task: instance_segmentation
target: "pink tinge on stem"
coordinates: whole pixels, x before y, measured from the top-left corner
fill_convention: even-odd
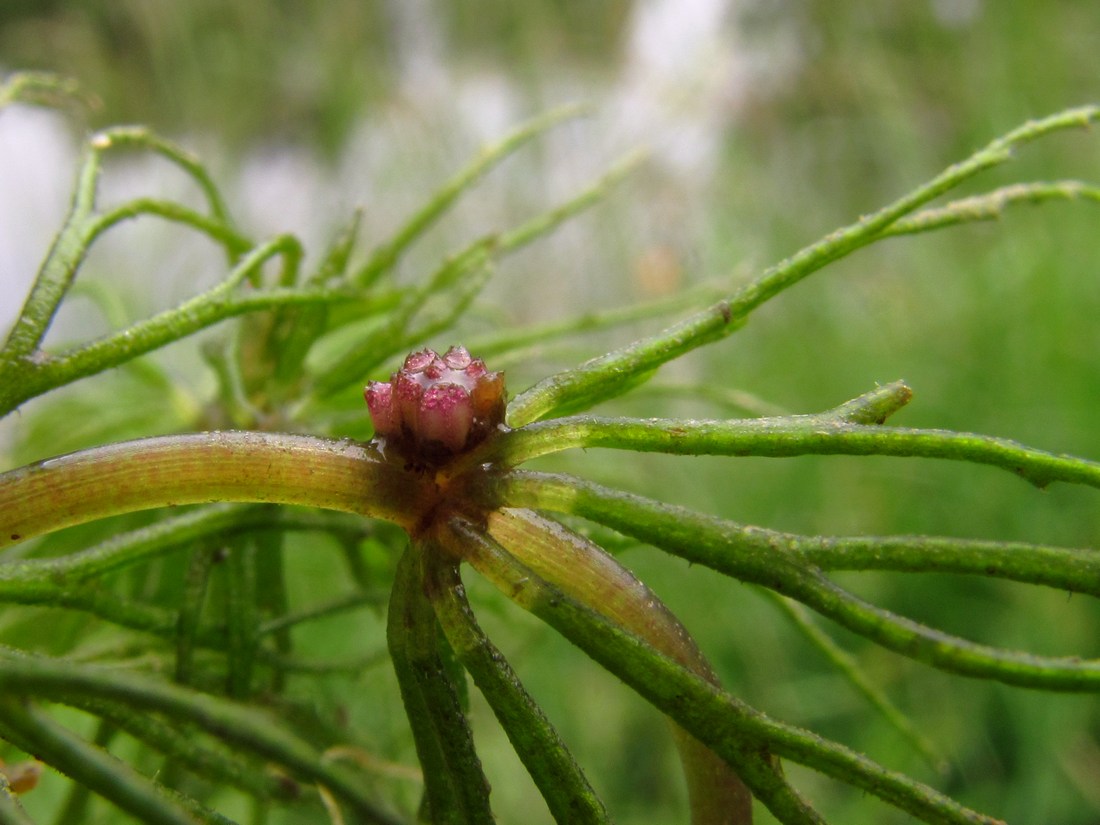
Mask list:
[[[505,392],[503,372],[489,372],[481,359],[473,358],[464,347],[452,347],[442,356],[429,349],[407,355],[401,370],[391,375],[390,382],[370,382],[365,390],[365,396],[376,434],[394,443],[410,457],[434,463],[474,446],[504,421]]]

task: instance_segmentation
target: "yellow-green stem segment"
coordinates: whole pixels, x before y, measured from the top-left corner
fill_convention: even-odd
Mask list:
[[[158,507],[221,501],[262,502],[315,506],[386,519],[407,528],[413,525],[417,503],[427,498],[426,483],[385,458],[370,445],[304,436],[249,432],[208,432],[136,440],[77,452],[32,464],[0,475],[0,548],[57,529],[114,515]]]

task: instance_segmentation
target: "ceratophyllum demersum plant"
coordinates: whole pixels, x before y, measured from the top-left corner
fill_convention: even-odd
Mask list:
[[[911,397],[908,385],[890,383],[821,413],[711,420],[599,417],[588,410],[638,387],[665,363],[730,335],[760,306],[826,265],[880,240],[994,218],[1016,203],[1100,199],[1100,190],[1079,181],[1019,182],[937,206],[932,202],[1045,135],[1091,124],[1100,108],[1084,107],[1027,122],[889,205],[829,234],[700,310],[679,297],[544,326],[449,341],[499,261],[599,199],[633,162],[629,159],[571,199],[509,229],[474,240],[418,279],[396,276],[402,256],[484,172],[576,111],[539,116],[482,153],[371,254],[357,255],[355,217],[307,273],[299,240],[286,234],[257,243],[239,229],[204,166],[179,146],[140,128],[107,128],[86,141],[70,210],[0,351],[1,412],[82,379],[53,409],[47,399],[22,414],[52,430],[80,411],[105,431],[172,404],[173,382],[147,354],[213,326],[201,349],[215,379],[207,404],[177,404],[168,434],[105,443],[55,457],[57,441],[0,477],[0,737],[4,740],[0,822],[104,822],[125,814],[143,822],[479,823],[493,821],[492,771],[484,767],[474,742],[493,733],[483,716],[472,729],[470,678],[558,823],[608,822],[613,818],[555,727],[478,621],[506,622],[508,599],[545,623],[669,718],[688,787],[682,820],[704,825],[773,819],[786,824],[826,821],[783,768],[791,762],[855,788],[873,821],[885,814],[935,823],[993,823],[1013,811],[976,812],[931,786],[809,730],[771,717],[740,700],[671,611],[603,545],[645,544],[750,585],[774,600],[913,748],[927,742],[857,662],[811,619],[811,612],[895,655],[959,677],[1054,693],[1100,690],[1100,661],[1017,651],[967,640],[882,608],[838,585],[835,571],[935,572],[993,577],[1100,598],[1100,556],[1095,550],[924,535],[845,537],[795,534],[736,523],[570,475],[522,468],[534,458],[576,447],[720,456],[868,455],[933,458],[1010,471],[1041,488],[1055,481],[1100,488],[1100,464],[984,435],[886,424]],[[43,343],[94,242],[114,227],[140,215],[161,218],[204,236],[225,250],[226,276],[182,304],[84,342]],[[507,395],[502,367],[541,345],[679,312],[659,331]],[[202,209],[148,196],[105,204],[97,188],[105,157],[121,148],[152,153],[191,176],[206,204]],[[48,76],[9,77],[0,103],[61,98],[73,90]],[[82,409],[79,390],[105,380],[130,383],[109,405],[94,397]],[[302,592],[300,562],[313,556],[321,584]],[[591,715],[585,691],[560,686],[571,710]],[[366,688],[396,677],[392,707]],[[366,631],[384,610],[386,644]],[[335,622],[342,630],[310,636],[310,629]]]

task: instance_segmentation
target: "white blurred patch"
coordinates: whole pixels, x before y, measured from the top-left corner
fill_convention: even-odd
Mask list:
[[[68,207],[76,170],[76,148],[64,115],[40,108],[16,104],[0,110],[0,336],[6,337],[23,304],[27,292]]]
[[[931,5],[934,16],[944,25],[953,28],[963,28],[973,23],[982,13],[982,0],[931,0]]]

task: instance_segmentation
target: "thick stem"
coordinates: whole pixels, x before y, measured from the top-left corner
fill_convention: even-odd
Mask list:
[[[0,475],[0,548],[45,532],[113,515],[158,507],[221,501],[258,502],[308,505],[386,519],[408,528],[413,524],[418,503],[431,496],[429,483],[387,461],[370,445],[293,435],[246,432],[211,432],[137,440],[91,449],[40,462]]]

